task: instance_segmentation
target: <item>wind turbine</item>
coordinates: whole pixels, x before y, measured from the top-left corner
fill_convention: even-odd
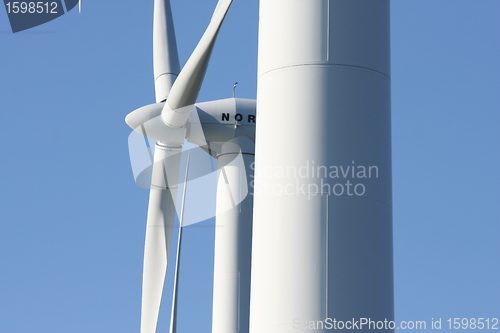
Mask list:
[[[283,333],[311,331],[330,332],[327,318],[345,322],[370,318],[375,324],[361,327],[361,331],[392,331],[393,300],[391,154],[390,70],[390,0],[260,0],[257,107],[259,119],[256,129],[256,147],[250,333]],[[350,327],[337,327],[337,331],[348,332]],[[384,320],[389,321],[389,327],[384,327]]]
[[[219,175],[216,206],[216,231],[214,269],[213,332],[248,331],[250,287],[250,265],[253,197],[248,195],[248,191],[254,152],[255,126],[255,100],[232,98],[195,104],[220,27],[233,0],[219,0],[209,25],[185,66],[180,70],[171,10],[169,0],[155,0],[154,11],[153,53],[156,103],[142,107],[127,115],[126,122],[132,129],[145,137],[158,140],[155,147],[148,212],[144,259],[141,323],[141,333],[152,333],[156,331],[175,216],[182,146],[186,140],[199,146],[212,156],[218,159]],[[175,332],[175,315],[171,319],[171,333]]]

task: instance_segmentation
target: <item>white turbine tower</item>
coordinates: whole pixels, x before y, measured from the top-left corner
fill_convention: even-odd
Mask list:
[[[182,70],[180,72],[171,10],[169,0],[155,0],[154,11],[154,35],[153,42],[156,103],[139,108],[126,117],[126,123],[135,131],[146,137],[159,140],[155,147],[150,190],[144,259],[141,329],[141,333],[152,333],[156,331],[167,266],[167,262],[176,210],[176,203],[182,147],[185,139],[199,146],[212,156],[218,158],[219,176],[216,206],[216,231],[214,269],[213,332],[248,332],[250,288],[250,265],[253,197],[248,194],[251,166],[254,159],[255,117],[255,101],[233,98],[195,104],[218,32],[233,0],[219,0],[209,25],[200,41]],[[175,317],[176,297],[174,297],[170,332],[176,332]],[[179,245],[182,241],[179,230]]]
[[[345,322],[367,318],[373,321],[371,326],[363,326],[361,331],[393,331],[380,326],[380,321],[393,320],[392,209],[391,168],[389,0],[260,0],[260,10],[257,109],[260,118],[256,128],[256,147],[250,329],[250,333],[286,333],[308,331],[331,332],[334,319]],[[337,327],[336,332],[348,332],[347,326]]]

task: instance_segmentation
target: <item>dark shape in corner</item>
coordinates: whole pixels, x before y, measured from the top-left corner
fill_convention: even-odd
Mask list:
[[[65,13],[61,0],[38,1],[34,2],[32,1],[22,2],[14,2],[10,0],[4,0],[5,6],[12,30],[14,33],[32,28],[50,21],[57,18]],[[20,6],[22,4],[27,4],[26,8]],[[34,4],[34,7],[30,7],[30,4]],[[73,1],[66,1],[69,2]]]
[[[67,12],[68,12],[73,9],[77,4],[78,6],[78,4],[80,0],[64,0],[65,2],[65,4]]]

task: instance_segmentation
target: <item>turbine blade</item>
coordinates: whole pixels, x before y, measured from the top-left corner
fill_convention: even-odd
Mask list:
[[[170,2],[169,0],[155,0],[154,5],[153,36],[153,59],[155,86],[156,102],[160,102],[166,100],[172,86],[180,71],[179,60]]]
[[[177,329],[177,314],[178,292],[178,288],[179,270],[181,257],[182,239],[182,231],[184,226],[183,222],[184,218],[184,211],[187,185],[188,181],[188,177],[190,158],[190,151],[188,151],[187,161],[185,169],[184,184],[181,209],[179,220],[179,229],[177,245],[177,249],[175,267],[174,281],[172,301],[171,315],[170,328],[170,333],[176,333]]]
[[[173,223],[175,216],[175,201],[177,194],[177,188],[180,164],[181,146],[170,147],[158,141],[155,147],[154,161],[149,203],[144,257],[141,322],[141,333],[155,333],[157,324],[166,272],[169,249],[171,241]]]
[[[166,124],[172,127],[180,127],[184,126],[189,117],[192,107],[188,107],[195,103],[205,75],[216,38],[226,14],[233,0],[219,0],[210,23],[200,41],[177,78],[172,88],[162,111],[162,117]]]

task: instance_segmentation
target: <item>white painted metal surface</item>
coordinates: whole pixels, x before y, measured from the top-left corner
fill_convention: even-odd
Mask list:
[[[308,331],[313,327],[319,332],[328,332],[328,318],[343,321],[369,318],[373,321],[393,320],[392,216],[391,163],[389,0],[260,0],[259,75],[257,101],[256,155],[250,329],[252,333],[286,333]],[[363,332],[369,331],[365,325]]]
[[[155,0],[154,5],[153,38],[153,59],[155,87],[156,102],[164,101],[167,97],[174,82],[180,72],[180,68],[174,28],[170,3],[169,1],[161,0]]]
[[[249,181],[253,179],[252,165],[254,161],[254,142],[247,137],[240,136],[223,144],[221,153],[218,158],[219,174],[217,193],[217,208],[214,265],[214,282],[212,328],[212,333],[227,333],[231,332],[248,333],[250,304],[250,287],[253,196],[248,194]]]
[[[235,98],[195,104],[219,29],[233,0],[219,0],[211,21],[206,31],[192,55],[180,73],[172,16],[169,0],[155,0],[153,45],[154,51],[154,70],[156,103],[139,108],[126,117],[126,122],[132,129],[149,138],[159,140],[155,149],[148,213],[144,262],[141,325],[141,333],[154,333],[156,330],[164,283],[173,224],[176,210],[175,205],[182,147],[185,139],[200,146],[213,156],[217,155],[221,169],[217,201],[217,224],[221,227],[217,230],[214,294],[214,332],[248,332],[252,212],[252,196],[247,196],[254,150],[255,127],[255,101]],[[176,332],[177,282],[175,284],[170,332]],[[181,227],[178,242],[179,246],[177,264],[180,259]]]
[[[168,257],[175,215],[175,202],[180,164],[181,146],[172,147],[158,142],[155,147],[154,161],[148,211],[144,256],[141,319],[141,333],[155,333],[156,329],[165,278]]]
[[[164,106],[162,113],[162,118],[167,125],[174,128],[184,127],[193,109],[192,105],[195,103],[206,72],[212,51],[220,28],[233,0],[219,0],[210,23],[200,41],[180,73],[173,86]]]
[[[178,134],[182,130],[177,130],[177,135],[167,135],[164,142],[159,141],[155,147],[147,220],[144,257],[141,315],[141,333],[154,333],[156,330],[165,279],[173,225],[175,216],[175,201],[176,197],[179,171],[182,136]],[[155,0],[154,7],[153,42],[153,54],[155,93],[157,102],[166,99],[175,80],[180,70],[171,10],[169,1],[161,0]],[[142,123],[132,124],[126,120],[128,124],[141,129],[141,133],[146,136],[145,128]]]

